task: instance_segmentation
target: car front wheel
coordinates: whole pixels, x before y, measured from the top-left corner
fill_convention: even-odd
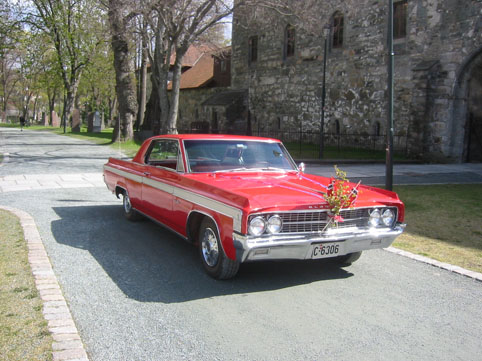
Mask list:
[[[202,263],[205,270],[210,276],[216,279],[228,279],[235,276],[239,268],[239,262],[229,259],[225,254],[220,241],[216,225],[213,220],[206,218],[201,223],[199,235],[199,251]]]

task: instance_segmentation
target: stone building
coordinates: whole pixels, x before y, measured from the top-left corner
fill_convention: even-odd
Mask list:
[[[249,111],[245,121],[249,123],[246,127],[265,134],[288,138],[294,132],[301,133],[306,141],[315,141],[319,138],[323,69],[326,38],[326,95],[324,128],[326,141],[338,137],[350,144],[362,146],[370,144],[383,149],[385,142],[387,111],[387,45],[388,1],[374,0],[330,0],[317,2],[318,6],[312,10],[312,19],[305,22],[299,18],[271,14],[269,21],[264,20],[262,24],[248,23],[242,10],[235,12],[233,19],[231,89],[247,91]],[[482,161],[482,0],[394,0],[395,99],[394,116],[395,148],[423,158],[458,162]]]
[[[244,90],[230,90],[231,74],[231,48],[227,48],[214,50],[211,48],[207,51],[200,52],[198,56],[181,76],[180,86],[179,113],[177,126],[180,132],[191,132],[214,133],[222,132],[237,133],[244,133],[246,110],[246,98]]]

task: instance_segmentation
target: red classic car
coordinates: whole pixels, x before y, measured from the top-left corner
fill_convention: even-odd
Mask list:
[[[333,258],[347,266],[358,259],[364,250],[388,247],[403,230],[404,206],[395,193],[367,186],[350,184],[351,190],[349,206],[341,207],[333,216],[333,203],[327,200],[334,183],[328,178],[304,173],[304,166],[297,167],[282,143],[273,139],[243,136],[197,134],[156,136],[145,141],[132,161],[110,158],[104,169],[104,179],[108,189],[118,197],[122,195],[124,212],[127,219],[134,220],[143,215],[161,224],[198,246],[202,264],[209,275],[218,279],[226,279],[234,276],[242,262],[268,260]]]

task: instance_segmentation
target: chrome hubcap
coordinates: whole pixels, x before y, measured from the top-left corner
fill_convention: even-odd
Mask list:
[[[124,209],[126,213],[129,213],[131,209],[131,205],[129,196],[126,193],[124,196]]]
[[[213,230],[207,227],[204,232],[201,244],[203,257],[205,262],[208,266],[213,267],[217,264],[219,256],[218,242],[215,234]]]

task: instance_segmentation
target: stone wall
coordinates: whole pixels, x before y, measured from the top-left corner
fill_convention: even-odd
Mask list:
[[[178,116],[178,120],[177,127],[179,132],[191,131],[192,123],[208,122],[211,128],[213,108],[204,106],[201,104],[211,96],[216,93],[227,90],[223,87],[216,87],[214,88],[206,88],[186,89],[180,90],[179,106],[180,112]],[[224,109],[215,109],[218,113],[218,126],[221,127],[226,121],[226,115]]]
[[[378,128],[381,134],[386,133],[387,105],[387,1],[349,0],[331,1],[319,2],[321,8],[312,10],[319,20],[319,32],[313,32],[313,23],[309,33],[292,19],[277,17],[266,26],[247,26],[239,12],[234,14],[232,46],[232,87],[236,89],[249,89],[249,105],[251,114],[256,121],[252,126],[265,130],[288,131],[319,131],[320,119],[324,48],[323,25],[328,24],[335,10],[344,14],[344,35],[342,48],[328,46],[326,83],[325,131],[335,133],[338,127],[340,134],[374,134]],[[395,40],[395,85],[394,130],[396,139],[405,139],[405,145],[412,155],[462,161],[463,142],[466,119],[462,106],[454,103],[457,87],[464,87],[462,83],[470,80],[470,64],[482,56],[482,2],[471,0],[408,0],[407,37]],[[284,27],[290,22],[296,23],[296,50],[294,57],[283,60]],[[258,61],[248,65],[248,37],[258,35]],[[458,93],[465,96],[462,89]]]

